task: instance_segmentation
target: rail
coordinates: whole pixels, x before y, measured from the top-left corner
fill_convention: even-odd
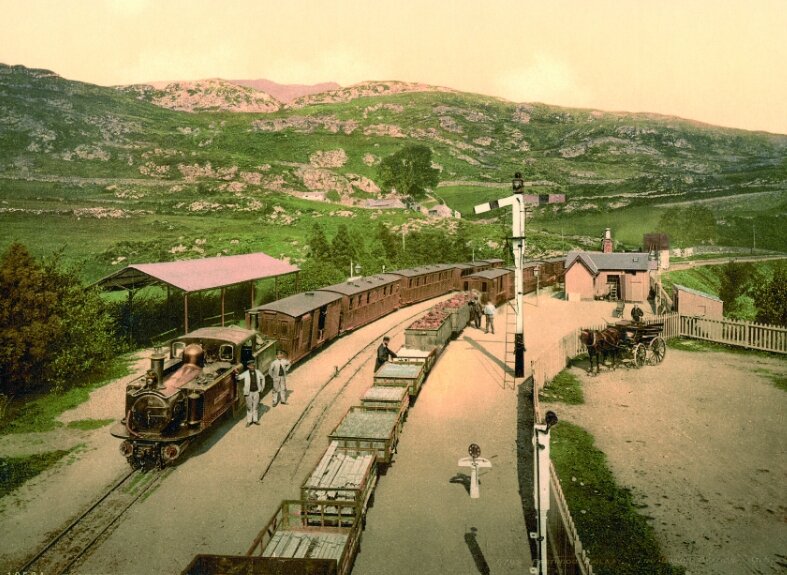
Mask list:
[[[72,568],[85,558],[91,549],[115,527],[120,519],[140,498],[158,485],[166,473],[160,472],[143,474],[137,470],[129,472],[125,475],[62,531],[56,535],[23,566],[13,572],[26,573],[45,573],[61,574],[71,572]]]

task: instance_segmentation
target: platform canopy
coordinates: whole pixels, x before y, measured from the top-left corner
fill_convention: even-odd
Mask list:
[[[188,297],[190,293],[221,288],[221,326],[225,324],[225,288],[249,282],[251,286],[250,307],[254,305],[254,281],[271,278],[277,282],[277,277],[300,272],[300,268],[262,253],[242,254],[181,261],[140,264],[133,264],[100,280],[94,284],[106,290],[127,290],[129,294],[129,301],[136,290],[152,285],[165,285],[184,292],[184,325],[187,333],[189,328],[188,313]],[[275,296],[278,300],[278,284],[276,284]],[[296,275],[296,289],[299,280]]]
[[[133,290],[155,284],[165,284],[188,293],[221,288],[248,282],[300,272],[299,268],[263,253],[242,254],[181,261],[138,264],[132,264],[96,282],[98,286],[110,290]]]

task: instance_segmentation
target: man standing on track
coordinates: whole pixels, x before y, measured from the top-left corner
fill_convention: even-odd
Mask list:
[[[494,317],[496,313],[496,309],[492,302],[488,301],[484,307],[483,312],[486,318],[485,333],[489,333],[490,330],[493,335],[495,333],[494,328]]]
[[[272,406],[275,407],[278,403],[287,404],[288,389],[286,383],[286,376],[291,364],[286,357],[286,353],[282,350],[277,351],[277,359],[272,362],[269,368],[269,374],[273,380],[272,401]]]
[[[378,348],[377,347],[377,352],[375,366],[375,372],[379,370],[382,365],[392,358],[396,358],[397,356],[394,352],[390,350],[388,346],[390,339],[388,336],[385,336],[382,342]]]
[[[243,393],[246,400],[247,414],[247,419],[246,428],[253,424],[259,425],[258,416],[260,396],[264,386],[264,374],[256,369],[256,364],[254,360],[247,361],[247,370],[238,376],[243,383]]]

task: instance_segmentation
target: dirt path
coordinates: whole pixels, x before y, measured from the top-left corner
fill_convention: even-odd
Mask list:
[[[732,575],[784,573],[787,565],[787,441],[785,430],[787,394],[772,383],[767,374],[787,375],[787,361],[746,354],[685,352],[669,349],[662,365],[635,370],[621,369],[592,377],[576,367],[572,370],[582,381],[586,404],[578,406],[551,404],[561,419],[580,425],[594,436],[597,445],[606,455],[619,484],[631,488],[637,502],[646,506],[641,512],[653,518],[652,524],[669,562],[685,566],[692,575]]]

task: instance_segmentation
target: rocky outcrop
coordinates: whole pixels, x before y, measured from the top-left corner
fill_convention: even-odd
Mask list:
[[[210,79],[191,82],[177,82],[171,83],[162,88],[157,88],[152,85],[135,85],[119,87],[118,90],[135,95],[139,99],[146,101],[158,106],[175,110],[192,112],[199,111],[218,111],[268,113],[278,111],[281,107],[281,103],[269,94],[219,79]]]

